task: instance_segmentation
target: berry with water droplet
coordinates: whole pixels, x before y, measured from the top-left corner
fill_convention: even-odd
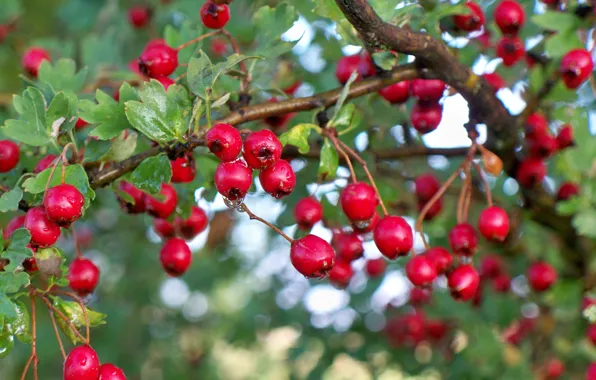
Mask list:
[[[274,164],[280,159],[283,147],[277,136],[271,130],[260,130],[262,131],[253,132],[249,134],[244,142],[244,151],[243,156],[249,166],[254,169],[265,169],[272,166]]]
[[[209,150],[222,161],[232,161],[236,159],[242,150],[242,139],[240,134],[236,128],[229,124],[215,124],[207,133],[205,137]]]
[[[60,226],[67,227],[82,216],[84,204],[84,197],[77,188],[69,184],[62,184],[51,188],[46,191],[44,199],[44,205],[47,217]]]
[[[99,371],[99,376],[98,380],[126,380],[126,377],[122,369],[114,365],[109,363],[104,363],[106,364],[101,365]]]
[[[98,380],[100,372],[100,363],[97,354],[93,348],[86,346],[79,346],[72,349],[69,353],[64,363],[63,370],[63,380]]]
[[[59,226],[48,218],[43,207],[40,206],[29,209],[25,217],[23,227],[29,230],[31,237],[31,244],[35,247],[45,247],[53,245],[58,240],[61,231]]]
[[[220,194],[232,201],[243,199],[250,188],[252,181],[252,170],[248,167],[244,161],[239,159],[235,161],[225,162],[220,163],[217,168],[214,177],[215,186]]]
[[[302,238],[294,240],[291,245],[290,256],[291,262],[298,272],[309,278],[321,278],[326,276],[328,272],[333,266],[335,262],[335,252],[329,243],[315,235],[310,234]]]
[[[264,190],[275,198],[280,199],[290,194],[294,189],[296,182],[296,176],[290,164],[286,160],[280,159],[271,166],[260,171],[259,178],[261,184]]]

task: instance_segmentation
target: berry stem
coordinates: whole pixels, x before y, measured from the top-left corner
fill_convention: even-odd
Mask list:
[[[457,206],[456,219],[458,224],[463,222],[463,216],[464,200],[468,191],[468,182],[464,180],[464,182],[459,194]]]
[[[491,207],[493,204],[492,194],[490,188],[488,181],[484,173],[480,167],[476,162],[472,162],[472,164],[479,175],[482,181],[483,185],[485,189],[487,201],[488,206]]]
[[[247,69],[245,62],[242,60],[239,64],[241,71],[245,73],[245,74],[240,85],[240,93],[247,93],[249,85],[252,79],[252,75]],[[235,54],[241,55],[240,49],[236,39],[225,29],[221,29],[220,31],[228,40]]]
[[[217,30],[217,31],[210,32],[197,37],[184,43],[183,44],[178,46],[175,50],[179,51],[187,47],[199,42],[203,40],[219,34],[221,34],[221,30]]]
[[[32,346],[31,353],[21,376],[21,380],[25,380],[30,367],[33,362],[34,374],[34,379],[37,380],[38,378],[38,362],[39,362],[36,351],[36,333],[37,329],[36,316],[35,297],[34,292],[30,294],[31,305],[31,309],[32,339]]]
[[[463,217],[463,222],[467,221],[467,219],[469,212],[469,207],[471,203],[472,193],[472,180],[470,168],[470,165],[467,165],[464,170],[465,171],[466,179],[465,178],[466,182],[467,191],[465,195],[463,206],[463,212],[462,219]]]
[[[339,144],[339,140],[332,134],[328,133],[326,134],[331,141],[335,148],[344,158],[351,174],[351,178],[353,183],[357,182],[357,178],[354,170],[353,165],[347,153],[343,150]]]
[[[74,247],[78,258],[82,258],[82,254],[79,246],[78,241],[76,230],[75,228],[72,228],[73,242]]]
[[[51,320],[56,337],[63,360],[66,360],[66,355],[62,340],[58,330],[57,324],[54,315],[51,311],[50,309],[47,309]]]
[[[78,303],[82,310],[84,318],[85,318],[86,330],[86,344],[89,345],[90,343],[90,326],[86,308],[84,304],[82,299],[75,294],[71,292],[65,292],[60,290],[59,292],[73,299]]]
[[[263,219],[254,214],[243,202],[240,206],[240,208],[248,214],[251,220],[257,220],[266,225],[277,233],[283,237],[291,244],[294,240],[282,231],[279,228]]]
[[[85,338],[72,323],[67,316],[55,307],[52,304],[47,297],[43,296],[41,298],[49,309],[51,310],[64,320],[72,331],[73,331],[78,338],[84,342],[86,342]]]

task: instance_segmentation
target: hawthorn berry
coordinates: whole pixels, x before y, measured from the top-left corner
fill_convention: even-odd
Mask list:
[[[200,7],[200,16],[204,26],[211,29],[221,29],[227,24],[230,19],[230,10],[228,4],[216,4],[210,0],[208,0]]]
[[[186,219],[178,221],[178,226],[181,236],[189,241],[205,230],[207,226],[209,221],[206,213],[201,207],[197,206],[193,206],[191,209],[191,215]]]
[[[214,177],[215,186],[219,193],[231,201],[240,200],[244,198],[252,183],[252,171],[243,160],[238,159],[234,161],[220,163],[217,168]]]
[[[546,134],[542,134],[534,136],[529,142],[530,155],[534,157],[543,158],[547,158],[554,154],[558,149],[558,144],[557,140],[554,136],[544,133]]]
[[[415,193],[418,200],[425,202],[429,200],[437,193],[441,186],[441,184],[437,178],[432,174],[428,173],[416,177],[414,181],[415,189]]]
[[[579,186],[576,184],[572,182],[565,182],[563,183],[562,183],[557,192],[557,201],[563,201],[575,196],[579,194],[580,190]]]
[[[376,192],[372,186],[363,182],[356,182],[347,185],[340,194],[340,202],[343,212],[349,220],[360,225],[364,226],[367,222],[371,220],[376,211],[376,208],[379,202]]]
[[[5,241],[10,239],[11,236],[14,231],[20,228],[23,228],[24,223],[26,215],[19,215],[21,216],[16,216],[9,221],[9,222],[3,230],[3,237]]]
[[[423,314],[415,311],[414,313],[402,316],[388,321],[385,331],[391,344],[396,347],[403,345],[404,343],[408,345],[415,346],[422,342],[425,338],[425,322]]]
[[[104,363],[106,364],[101,365],[99,369],[99,378],[96,380],[126,380],[126,377],[122,369],[114,365],[109,363]]]
[[[252,132],[249,134],[244,142],[244,151],[243,156],[249,166],[254,169],[265,169],[273,165],[280,159],[283,147],[277,136],[271,130],[260,130],[262,131]]]
[[[260,171],[259,180],[264,190],[276,199],[280,199],[290,194],[293,190],[296,184],[296,176],[289,162],[285,160],[280,159],[271,166]]]
[[[346,262],[350,262],[360,258],[364,253],[364,249],[362,241],[357,234],[351,233],[340,233],[334,240],[333,244],[336,250],[337,255],[338,259],[340,259]]]
[[[20,149],[18,145],[13,142],[9,140],[0,140],[0,173],[6,173],[15,168],[19,161],[20,157]]]
[[[70,351],[64,363],[63,370],[63,380],[98,380],[100,373],[100,363],[97,354],[94,349],[86,345],[84,346],[77,346]]]
[[[138,63],[139,69],[141,73],[152,78],[166,77],[173,73],[178,66],[178,51],[168,45],[164,42],[160,43],[155,43],[146,47],[139,57]]]
[[[159,218],[165,219],[169,217],[175,210],[177,205],[178,198],[176,190],[172,185],[164,183],[162,184],[160,192],[161,198],[159,199],[146,194],[145,197],[145,206],[148,213],[153,216]]]
[[[225,56],[228,49],[228,43],[224,40],[220,38],[214,38],[212,39],[211,40],[210,49],[213,55],[217,57],[223,57]]]
[[[313,197],[306,197],[299,200],[296,204],[294,210],[294,215],[297,223],[300,228],[304,230],[308,230],[312,228],[314,224],[322,220],[323,214],[323,208],[321,204],[318,200]]]
[[[565,369],[564,363],[558,359],[554,358],[552,358],[546,363],[545,368],[546,380],[554,380],[558,378],[564,373]]]
[[[480,268],[480,276],[488,278],[494,278],[500,275],[503,271],[503,264],[502,260],[499,256],[493,255],[488,255],[483,257],[481,261]]]
[[[448,324],[444,322],[439,320],[435,321],[429,320],[425,320],[425,327],[426,333],[431,340],[435,341],[439,341],[443,339],[447,333],[449,328]]]
[[[591,76],[594,69],[594,64],[590,52],[584,49],[573,49],[564,55],[561,61],[560,70],[564,84],[569,89],[576,89]]]
[[[83,119],[79,117],[75,123],[75,129],[80,130],[86,128],[89,124],[88,122]]]
[[[37,77],[39,69],[43,61],[51,61],[50,55],[48,51],[40,47],[32,47],[26,50],[22,58],[22,65],[25,70],[33,77]]]
[[[495,292],[500,293],[504,293],[508,292],[510,288],[511,280],[510,276],[504,273],[501,273],[492,279],[492,287]]]
[[[507,87],[507,83],[505,81],[498,73],[494,72],[492,73],[486,73],[481,76],[486,80],[486,81],[493,89],[496,94],[500,89]]]
[[[336,253],[328,242],[315,235],[309,234],[302,238],[294,240],[291,245],[290,256],[291,263],[299,273],[309,278],[324,278],[334,265]]]
[[[410,290],[409,297],[409,302],[412,306],[416,307],[421,306],[430,302],[432,294],[432,288],[422,288],[414,287]]]
[[[177,277],[183,275],[187,270],[191,264],[192,258],[192,254],[188,245],[182,238],[172,238],[167,240],[160,252],[160,262],[166,273],[173,277]]]
[[[170,161],[172,173],[171,181],[175,183],[189,183],[193,181],[196,175],[196,165],[194,157],[192,153],[188,153],[181,157]]]
[[[446,249],[442,247],[432,247],[426,251],[424,255],[433,263],[436,269],[436,274],[443,274],[447,272],[450,268],[453,262],[453,258],[450,252]]]
[[[443,206],[443,202],[442,198],[439,198],[431,205],[424,216],[424,220],[426,221],[430,221],[431,220],[441,212]],[[418,204],[418,208],[419,212],[423,212],[422,211],[427,204],[427,202],[421,201],[419,199]]]
[[[410,85],[409,81],[401,81],[388,86],[383,88],[379,90],[379,94],[386,100],[392,104],[400,104],[404,103],[408,100],[409,96],[409,91]]]
[[[430,286],[437,276],[436,266],[432,259],[423,254],[412,257],[405,266],[405,271],[408,278],[415,286]]]
[[[448,238],[452,251],[456,254],[466,256],[472,256],[476,252],[478,245],[478,240],[476,232],[473,226],[467,223],[459,223],[450,230]]]
[[[509,216],[505,210],[497,206],[490,206],[482,211],[479,216],[478,225],[478,230],[486,239],[500,242],[504,241],[508,234],[509,230]]]
[[[427,104],[418,102],[412,107],[410,117],[412,125],[419,133],[424,134],[432,132],[438,127],[442,119],[443,107],[441,104],[437,103]]]
[[[485,22],[485,16],[483,11],[481,7],[476,3],[472,1],[467,1],[465,5],[469,8],[470,12],[468,14],[454,15],[453,17],[453,21],[457,29],[468,32],[478,31],[481,30]]]
[[[92,261],[86,258],[78,257],[71,262],[67,277],[71,289],[76,292],[79,296],[84,297],[93,292],[97,286],[100,278],[100,270]]]
[[[438,79],[415,79],[410,82],[410,90],[413,97],[420,101],[427,103],[435,103],[439,101],[443,95],[446,86],[444,82]]]
[[[36,259],[33,257],[29,257],[29,258],[24,259],[22,264],[25,271],[25,272],[30,274],[38,271],[39,269],[37,265]]]
[[[573,134],[573,129],[570,124],[564,124],[561,128],[557,134],[556,138],[558,150],[562,150],[575,145],[575,142]]]
[[[176,82],[167,76],[160,76],[158,77],[152,79],[154,79],[160,83],[161,83],[165,90],[167,91],[170,86],[174,84]]]
[[[139,29],[144,27],[150,22],[151,16],[151,10],[146,6],[132,6],[128,11],[128,19],[131,25],[135,28]]]
[[[205,135],[207,146],[212,153],[222,161],[232,161],[236,159],[242,150],[242,139],[240,134],[236,128],[229,124],[215,124]]]
[[[155,231],[160,237],[165,238],[169,238],[174,237],[176,233],[174,225],[168,221],[169,220],[159,218],[155,218],[153,221],[153,226]]]
[[[77,188],[69,184],[61,184],[47,190],[44,197],[44,206],[47,217],[60,226],[67,227],[82,216],[85,198]]]
[[[517,181],[522,187],[529,188],[533,187],[541,183],[545,177],[547,173],[547,169],[544,161],[538,158],[529,157],[522,161],[519,165],[517,169],[516,176]]]
[[[470,265],[461,265],[447,275],[448,282],[448,286],[453,297],[455,299],[459,301],[466,301],[472,299],[476,294],[480,283],[480,279],[477,271]]]
[[[341,288],[344,288],[348,286],[350,281],[353,276],[353,270],[349,261],[338,259],[334,264],[332,268],[328,271],[329,280],[331,283]]]
[[[528,117],[525,124],[525,134],[528,139],[532,139],[540,135],[548,134],[548,128],[549,122],[544,116],[544,115],[538,112],[535,112]]]
[[[48,154],[38,161],[33,171],[36,174],[41,172],[51,166],[54,162],[54,161],[57,157],[56,155],[52,154]]]
[[[127,194],[134,201],[131,203],[126,199],[120,196],[118,196],[119,201],[122,208],[126,213],[133,214],[142,213],[146,211],[146,194],[142,191],[129,182],[125,181],[121,181],[119,185],[119,190],[122,192]]]
[[[596,324],[590,324],[592,325],[588,326],[586,333],[586,336],[588,339],[592,344],[592,345],[596,345]]]
[[[339,59],[335,73],[338,80],[342,85],[347,82],[354,71],[358,71],[358,76],[357,80],[363,77],[375,75],[375,70],[374,65],[368,54],[363,55],[357,54],[358,55],[345,56]]]
[[[513,36],[518,34],[519,30],[523,25],[525,20],[525,12],[521,5],[515,0],[502,0],[497,6],[494,11],[494,18],[497,25],[503,34],[506,35]]]
[[[373,236],[374,242],[381,253],[389,259],[394,259],[399,256],[406,256],[413,247],[413,235],[412,230],[408,223],[402,217],[396,216],[386,216],[379,221],[374,231]]]
[[[296,80],[295,82],[288,86],[283,88],[282,89],[283,92],[288,95],[293,96],[302,83],[302,81],[300,80]]]
[[[543,261],[539,261],[532,264],[528,270],[527,275],[529,284],[531,288],[535,291],[539,292],[544,291],[548,289],[556,282],[557,278],[557,273],[555,269],[549,264]]]
[[[286,113],[284,114],[280,114],[272,116],[269,116],[264,119],[265,124],[267,124],[270,128],[275,129],[279,128],[285,125],[294,115],[294,113]],[[275,103],[279,101],[276,97],[272,97],[267,101],[271,103]]]
[[[368,276],[372,278],[381,276],[385,271],[387,265],[385,259],[382,258],[372,259],[366,261],[365,270]]]
[[[351,225],[353,229],[356,233],[363,234],[367,234],[375,230],[377,224],[380,219],[378,214],[376,210],[375,211],[372,218],[371,218],[369,222],[365,223],[359,222],[352,222]]]
[[[507,37],[505,36],[500,39],[497,45],[496,50],[496,55],[503,60],[503,64],[508,67],[515,64],[524,57],[525,53],[525,49],[523,41],[517,37]]]
[[[31,244],[35,247],[45,247],[53,245],[58,239],[60,235],[60,227],[48,218],[43,207],[39,206],[29,209],[26,214],[23,225],[24,228],[28,229],[31,235]]]
[[[596,380],[596,362],[592,362],[589,366],[586,372],[586,380]]]

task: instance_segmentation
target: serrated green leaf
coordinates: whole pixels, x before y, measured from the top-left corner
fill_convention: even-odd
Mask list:
[[[44,82],[49,84],[55,93],[62,91],[68,91],[76,93],[82,90],[87,76],[87,67],[76,73],[76,63],[71,59],[61,59],[53,63],[47,60],[43,61],[39,69],[38,78],[40,82]]]
[[[125,102],[139,99],[135,90],[126,82],[120,87],[120,95],[119,102],[100,90],[97,90],[96,95],[97,104],[93,102],[86,100],[81,101],[79,105],[81,111],[79,116],[91,124],[98,125],[88,135],[97,137],[102,140],[109,140],[119,135],[122,131],[131,127],[125,112]]]
[[[6,272],[0,272],[0,294],[8,294],[15,293],[19,291],[30,283],[30,278],[28,274],[24,272],[12,273],[4,271]],[[0,309],[0,315],[7,315],[4,311]],[[13,314],[12,317],[13,317],[17,314]]]
[[[335,21],[338,21],[344,18],[344,16],[334,0],[311,0],[315,5],[313,11],[317,16],[324,17],[328,18]]]
[[[325,140],[321,150],[320,156],[320,160],[318,172],[319,177],[323,180],[329,180],[334,179],[339,165],[339,159],[337,151],[328,138],[325,138]]]
[[[73,93],[69,93],[60,92],[55,95],[50,104],[46,113],[46,128],[51,134],[52,138],[56,139],[59,133],[67,132],[73,129],[77,119],[78,101],[77,96]]]
[[[546,11],[545,13],[533,15],[531,18],[532,22],[542,28],[548,30],[552,30],[560,32],[572,30],[576,30],[580,24],[579,20],[574,14],[554,11]]]
[[[23,193],[21,189],[16,187],[11,190],[2,194],[0,197],[0,212],[5,213],[9,211],[14,211],[18,210],[19,203],[23,196]]]
[[[3,129],[5,135],[13,139],[32,146],[42,146],[50,142],[50,131],[46,125],[46,113],[45,109],[46,105],[45,100],[40,90],[34,87],[29,87],[24,91],[22,96],[14,96],[14,105],[21,118],[16,120],[7,120]]]
[[[334,108],[334,114],[331,120],[330,124],[333,124],[335,119],[338,117],[343,105],[347,98],[349,94],[349,89],[351,84],[355,82],[359,75],[357,71],[353,71],[351,75],[348,80],[345,84],[341,92],[337,102]]]
[[[149,193],[154,194],[159,193],[162,184],[170,182],[172,174],[171,165],[167,156],[161,155],[147,158],[134,170],[130,177],[130,182],[140,189]]]
[[[297,147],[300,153],[304,154],[309,152],[310,146],[308,142],[308,138],[312,129],[317,130],[320,128],[313,124],[298,124],[278,137],[284,146],[288,144],[292,145]]]
[[[85,198],[85,207],[88,207],[90,203],[95,197],[95,193],[91,187],[85,169],[79,164],[66,166],[64,182],[73,185],[82,193]],[[32,194],[37,194],[42,193],[45,191],[48,179],[53,168],[47,168],[47,169],[33,177],[31,177],[24,181],[23,186],[24,190]],[[61,171],[57,169],[52,177],[50,184],[50,187],[56,186],[62,183]]]
[[[257,33],[258,39],[268,45],[272,45],[280,40],[280,36],[292,27],[294,23],[298,18],[298,14],[293,6],[283,2],[280,3],[274,8],[268,6],[264,6],[258,9],[253,15],[253,23],[256,27],[258,31]]]
[[[99,140],[91,139],[85,148],[84,154],[84,158],[86,162],[99,160],[103,157],[108,153],[112,146],[112,141]]]
[[[30,234],[28,230],[22,228],[17,230],[12,234],[9,247],[1,254],[1,257],[9,260],[9,264],[5,266],[4,270],[7,272],[15,272],[18,268],[22,268],[23,261],[33,255],[33,253],[31,249],[27,247],[30,240]]]
[[[137,144],[138,133],[133,132],[124,132],[114,140],[113,143],[105,155],[102,160],[122,161],[128,158],[134,154]]]

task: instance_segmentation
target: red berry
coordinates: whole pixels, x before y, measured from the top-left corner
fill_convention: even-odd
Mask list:
[[[249,166],[254,169],[264,169],[270,167],[280,159],[283,147],[277,136],[271,130],[262,130],[257,132],[253,132],[249,134],[244,142],[244,151],[243,156]]]
[[[517,35],[525,20],[525,12],[521,5],[516,0],[503,0],[496,6],[494,13],[494,18],[497,25],[504,35]]]
[[[18,145],[13,142],[9,140],[0,140],[0,173],[6,173],[15,168],[19,161],[20,157],[20,149]]]
[[[596,380],[596,362],[594,362],[590,364],[586,372],[586,380]]]
[[[196,166],[194,157],[192,153],[188,153],[181,157],[176,159],[172,161],[170,161],[172,170],[172,174],[171,181],[175,183],[189,183],[193,181],[196,175]]]
[[[408,223],[402,217],[396,216],[386,216],[378,222],[373,234],[375,243],[377,247],[383,255],[390,259],[394,259],[399,256],[406,256],[413,247],[413,235],[412,230]]]
[[[480,280],[477,271],[470,265],[461,265],[448,275],[448,285],[453,298],[460,301],[466,301],[471,299],[475,296],[479,286]]]
[[[510,287],[511,280],[510,276],[504,273],[499,274],[499,275],[492,279],[492,286],[494,291],[500,293],[505,293],[509,291]]]
[[[436,266],[432,259],[431,259],[425,255],[418,255],[411,258],[408,262],[405,267],[406,274],[409,280],[416,286],[430,286],[434,280],[437,276]]]
[[[99,378],[96,380],[126,380],[126,377],[123,371],[118,367],[114,365],[109,363],[104,363],[106,364],[101,365],[99,371]]]
[[[570,124],[566,124],[561,127],[556,137],[557,144],[558,150],[563,150],[563,149],[574,146],[575,142],[573,134],[573,129]]]
[[[264,190],[276,199],[280,199],[290,194],[293,190],[296,184],[296,176],[289,162],[285,160],[281,159],[271,166],[260,171],[259,178],[261,184]]]
[[[239,200],[243,199],[250,188],[252,183],[252,171],[243,160],[235,160],[237,161],[223,162],[219,164],[216,170],[214,178],[215,185],[219,193],[230,200]]]
[[[148,7],[144,6],[132,6],[128,11],[128,19],[131,25],[136,28],[142,28],[146,26],[150,21],[151,15],[151,11]]]
[[[19,215],[21,216],[16,216],[10,220],[10,221],[6,226],[3,231],[3,237],[5,241],[9,239],[14,231],[20,228],[23,228],[24,223],[26,215]]]
[[[434,341],[440,341],[447,334],[449,326],[445,322],[441,321],[432,321],[428,320],[424,322],[427,335]]]
[[[381,257],[376,259],[367,260],[366,263],[365,269],[368,276],[372,278],[381,276],[385,271],[387,265],[385,259]]]
[[[79,130],[83,129],[89,125],[89,123],[83,119],[79,117],[75,123],[75,129]]]
[[[335,260],[335,252],[329,243],[317,236],[310,234],[302,238],[294,240],[291,245],[290,256],[291,263],[296,269],[300,273],[306,277],[313,278],[320,278],[326,276],[327,272],[333,267]]]
[[[562,75],[563,82],[568,89],[576,89],[591,76],[594,69],[594,64],[590,52],[584,49],[573,49],[563,56],[560,67],[560,71]]]
[[[442,198],[439,198],[432,204],[424,216],[424,220],[426,221],[430,221],[431,220],[438,215],[441,211],[443,206],[443,202]],[[418,208],[419,212],[423,212],[422,211],[427,204],[427,202],[422,201],[418,201]]]
[[[523,41],[517,37],[502,37],[499,41],[496,48],[496,55],[503,60],[503,64],[508,67],[513,65],[523,58],[525,55],[525,49]]]
[[[338,62],[336,69],[336,77],[341,84],[345,84],[349,79],[352,73],[356,70],[359,74],[357,80],[363,77],[375,75],[375,69],[371,59],[367,54],[364,57],[359,54],[355,55],[342,57]]]
[[[503,269],[503,262],[499,256],[491,255],[487,255],[482,259],[480,267],[480,273],[482,277],[490,278],[494,278],[498,276],[502,273]]]
[[[22,264],[24,269],[26,273],[30,273],[30,274],[38,271],[39,269],[37,265],[36,259],[33,257],[29,257],[24,260]]]
[[[453,257],[448,250],[442,247],[434,247],[426,250],[425,256],[432,261],[436,269],[437,274],[443,274],[447,272],[451,266],[453,261]]]
[[[53,154],[49,154],[39,160],[36,166],[33,171],[35,173],[39,173],[51,166],[54,162],[54,161],[57,157],[57,156]]]
[[[270,128],[275,129],[279,128],[285,125],[294,115],[294,113],[287,113],[285,114],[280,114],[273,116],[266,117],[264,120],[265,124],[267,124]],[[273,103],[280,101],[275,97],[268,99],[268,102]]]
[[[145,203],[147,212],[151,215],[155,217],[165,219],[169,217],[175,210],[177,205],[178,198],[176,190],[172,185],[163,183],[159,194],[163,197],[159,199],[153,197],[149,195],[145,195]]]
[[[486,81],[493,89],[495,93],[499,91],[501,89],[507,87],[507,84],[503,78],[497,73],[493,72],[494,73],[486,73],[481,76],[486,80]]]
[[[410,117],[412,125],[419,133],[424,134],[434,131],[439,125],[442,119],[443,108],[441,104],[436,103],[428,104],[417,102],[412,108]]]
[[[341,193],[340,200],[341,206],[343,211],[349,220],[353,222],[367,222],[371,220],[376,211],[379,200],[373,187],[367,183],[357,182],[346,186]]]
[[[84,204],[84,198],[80,191],[75,187],[69,184],[62,184],[51,188],[46,191],[44,199],[44,205],[47,217],[60,226],[67,227],[82,216]]]
[[[547,378],[546,380],[554,380],[558,378],[564,373],[565,369],[564,363],[562,361],[553,358],[548,361],[545,367],[545,371]]]
[[[441,184],[437,178],[432,174],[423,174],[415,178],[414,182],[415,186],[415,193],[418,200],[425,202],[429,200],[437,193],[441,186]]]
[[[209,221],[206,213],[202,208],[197,206],[193,206],[191,210],[190,216],[186,219],[178,222],[178,225],[181,236],[188,240],[192,239],[205,230],[207,226]]]
[[[435,103],[439,101],[443,95],[446,86],[444,82],[440,80],[436,79],[415,79],[410,82],[410,89],[413,95],[417,100],[422,101],[426,103]]]
[[[157,44],[157,43],[150,46],[147,46],[140,56],[138,61],[139,69],[143,74],[152,78],[166,77],[173,73],[178,66],[178,51],[175,49],[164,43]]]
[[[596,324],[590,324],[592,325],[588,326],[586,333],[586,336],[590,342],[594,345],[596,345]]]
[[[42,48],[38,47],[32,47],[25,51],[22,60],[22,65],[25,70],[33,77],[37,77],[39,69],[43,61],[51,61],[50,55],[48,51]]]
[[[557,195],[557,201],[563,201],[575,196],[579,194],[580,190],[579,186],[577,184],[570,182],[566,182],[562,183],[558,190]]]
[[[165,219],[155,218],[153,222],[153,226],[155,231],[160,237],[165,238],[169,238],[174,237],[176,233],[175,230],[174,225]]]
[[[547,158],[554,154],[558,149],[558,144],[557,139],[553,136],[549,134],[541,134],[535,136],[529,140],[530,155],[534,157],[543,158]]]
[[[529,188],[533,187],[541,183],[545,177],[547,173],[547,169],[544,161],[538,158],[534,158],[530,157],[522,161],[518,166],[516,174],[516,178],[518,182],[522,187]]]
[[[481,7],[476,3],[472,1],[468,1],[466,4],[470,11],[468,14],[457,15],[453,16],[453,21],[457,29],[469,32],[476,31],[480,31],[485,22],[485,16],[483,11]]]
[[[69,286],[80,296],[83,297],[93,292],[97,286],[100,278],[100,270],[92,261],[86,258],[78,257],[71,262],[67,278],[69,282]]]
[[[362,234],[366,234],[372,232],[376,227],[380,219],[378,214],[376,210],[369,222],[364,223],[360,222],[354,222],[351,224],[353,229],[356,233]]]
[[[472,256],[476,252],[478,245],[478,240],[476,232],[473,226],[467,223],[458,223],[449,233],[448,239],[452,250],[455,254],[466,256]]]
[[[388,86],[383,88],[379,90],[379,94],[386,100],[392,104],[400,104],[404,103],[408,100],[409,94],[409,89],[410,85],[409,81],[401,81]]]
[[[478,231],[488,240],[492,240],[500,242],[504,241],[508,234],[509,230],[509,218],[507,212],[503,209],[497,206],[492,206],[485,209],[480,213],[478,223]]]
[[[177,238],[171,238],[165,243],[160,252],[160,261],[164,269],[170,276],[177,277],[183,275],[187,270],[191,264],[192,258],[192,254],[188,245],[183,239]]]
[[[29,209],[25,217],[23,227],[29,230],[31,237],[31,244],[36,247],[45,247],[53,245],[58,239],[60,235],[60,227],[48,218],[43,207],[40,206]]]
[[[166,76],[160,76],[153,79],[157,80],[160,84],[161,83],[165,90],[167,91],[170,86],[176,83],[175,82],[175,81],[170,78]]]
[[[77,346],[70,351],[64,363],[63,372],[63,380],[98,380],[100,373],[100,365],[98,357],[94,349],[88,346]]]
[[[211,39],[211,44],[210,46],[212,54],[217,57],[223,57],[226,55],[228,48],[228,43],[224,40],[220,38],[215,38]]]
[[[360,258],[364,254],[364,249],[362,241],[356,234],[350,233],[340,233],[334,240],[333,244],[336,249],[337,254],[338,258],[346,262],[350,262]]]
[[[201,7],[200,12],[200,16],[203,23],[207,28],[214,29],[221,29],[227,24],[230,19],[230,10],[228,4],[221,4],[221,5],[213,3],[211,0],[207,0]]]
[[[242,150],[242,139],[240,134],[236,128],[229,124],[215,124],[207,133],[205,137],[209,150],[222,161],[232,161],[236,159]]]
[[[340,288],[344,288],[348,286],[351,279],[354,273],[352,268],[350,262],[338,259],[328,273],[329,277],[329,281]]]
[[[321,204],[318,200],[313,197],[305,197],[298,201],[294,209],[294,215],[297,223],[300,228],[304,230],[308,230],[312,228],[314,224],[322,220],[323,214],[323,208]]]
[[[122,197],[118,197],[120,204],[123,210],[128,213],[133,214],[141,213],[146,211],[146,203],[145,205],[146,194],[142,191],[130,183],[125,181],[121,181],[119,185],[119,190],[129,195],[133,199],[134,203],[130,203]]]
[[[544,291],[548,289],[556,282],[557,278],[557,273],[555,269],[549,264],[545,262],[540,261],[532,264],[528,270],[527,276],[531,288],[535,291],[539,292]]]
[[[527,117],[525,128],[525,132],[526,138],[531,139],[535,138],[536,136],[543,135],[547,134],[549,122],[540,112],[536,112]]]
[[[430,302],[432,294],[432,288],[424,289],[415,287],[410,290],[409,298],[409,302],[413,307],[421,306]]]
[[[476,37],[474,39],[479,42],[481,46],[485,49],[491,48],[492,47],[492,43],[491,39],[492,35],[490,31],[488,29],[484,29],[482,33]]]
[[[415,346],[422,342],[425,338],[425,322],[424,317],[421,313],[415,312],[417,313],[410,314],[389,320],[385,330],[390,343],[395,347],[403,345],[404,343],[408,345]]]
[[[282,89],[282,91],[288,95],[294,95],[296,91],[300,86],[302,83],[302,81],[298,80],[297,79],[294,83]]]

